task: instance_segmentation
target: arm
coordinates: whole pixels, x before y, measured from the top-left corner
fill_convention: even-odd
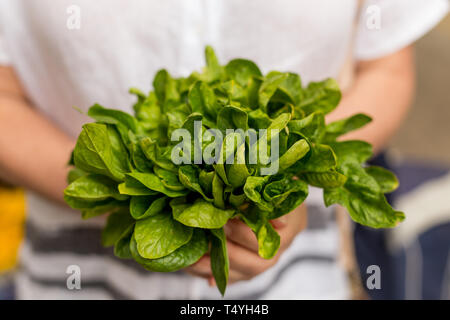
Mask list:
[[[27,99],[12,68],[0,66],[0,178],[8,182],[31,189],[55,201],[63,203],[63,190],[66,186],[67,164],[70,157],[70,153],[74,146],[74,141],[32,108],[31,104]]]
[[[335,121],[352,115],[356,113],[363,113],[367,114],[373,118],[373,122],[360,130],[348,134],[342,139],[358,139],[365,140],[373,144],[375,152],[379,152],[385,145],[398,128],[406,115],[411,103],[413,96],[415,80],[413,48],[408,47],[390,55],[376,60],[358,63],[355,77],[353,85],[344,95],[339,107],[327,117],[327,121]]]

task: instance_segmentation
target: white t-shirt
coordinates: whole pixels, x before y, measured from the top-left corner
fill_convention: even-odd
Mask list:
[[[134,98],[127,94],[129,86],[148,91],[155,71],[164,67],[177,76],[186,75],[204,65],[203,54],[205,44],[212,44],[223,64],[233,58],[242,57],[254,60],[264,72],[275,69],[300,73],[304,83],[337,76],[353,43],[355,59],[375,59],[394,52],[413,42],[432,28],[448,12],[448,0],[377,0],[364,1],[355,41],[351,41],[358,4],[356,0],[277,0],[168,0],[162,1],[126,0],[0,0],[0,64],[9,64],[14,67],[30,99],[36,108],[64,131],[75,137],[88,119],[71,107],[76,106],[84,110],[96,102],[108,107],[130,111]],[[177,275],[142,275],[109,258],[61,249],[50,250],[51,243],[64,243],[57,238],[79,228],[98,227],[99,221],[83,222],[69,210],[57,207],[34,195],[30,195],[28,209],[29,223],[33,226],[22,253],[22,263],[26,272],[19,282],[19,298],[91,297],[111,298],[111,288],[127,297],[140,298],[188,298],[217,297],[215,290],[207,287],[203,280]],[[230,286],[227,297],[298,298],[345,298],[348,294],[344,274],[335,261],[337,249],[337,234],[335,225],[330,221],[323,229],[308,229],[299,235],[276,267],[250,281]],[[56,284],[65,281],[65,270],[69,264],[82,265],[85,281],[102,279],[104,285],[76,293],[61,289]],[[333,258],[333,262],[320,264],[318,259],[302,264],[302,257],[310,257],[320,254]],[[319,193],[312,191],[312,203],[321,201]],[[45,241],[49,242],[47,249],[36,249]],[[80,238],[84,231],[80,231],[74,235]],[[39,235],[50,235],[44,241]]]

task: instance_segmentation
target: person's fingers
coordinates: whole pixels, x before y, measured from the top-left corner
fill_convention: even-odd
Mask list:
[[[204,256],[198,261],[194,264],[184,269],[185,272],[191,275],[203,278],[207,280],[210,285],[215,285],[215,281],[211,269],[211,264],[209,256]],[[235,270],[230,267],[229,274],[229,284],[239,281],[243,280],[248,279],[248,275],[245,274],[239,271]]]
[[[230,265],[230,269],[238,271],[248,276],[252,277],[263,272],[275,264],[277,260],[277,256],[272,259],[265,259],[261,258],[258,254],[243,247],[230,241],[227,242],[228,253]]]
[[[275,264],[279,255],[269,260],[261,258],[258,254],[230,241],[227,241],[227,248],[229,260],[229,284],[243,280],[247,280],[263,272]],[[209,280],[212,276],[210,256],[206,255],[194,264],[184,269],[188,273],[192,275],[204,278]]]
[[[228,221],[224,228],[227,239],[228,240],[240,245],[254,252],[258,252],[258,243],[255,235],[253,232],[245,223],[238,219],[233,219]]]
[[[290,215],[285,215],[281,217],[270,221],[270,222],[274,228],[278,230],[281,229],[285,228],[288,224],[289,218],[288,216]]]
[[[208,278],[208,283],[210,287],[212,287],[216,286],[216,284],[215,280],[213,276],[212,276]]]
[[[284,251],[292,242],[296,235],[301,231],[306,228],[307,224],[307,212],[305,206],[301,205],[294,210],[290,213],[277,219],[270,221],[279,234],[280,236],[280,251]]]
[[[227,223],[225,230],[227,237],[227,248],[230,266],[229,271],[229,283],[250,279],[272,267],[278,260],[280,255],[290,244],[296,235],[307,226],[307,216],[305,206],[300,206],[289,214],[272,221],[271,222],[274,227],[280,235],[281,240],[280,249],[275,257],[267,260],[262,258],[258,255],[258,244],[255,236],[251,230],[240,220],[232,220]],[[207,279],[211,286],[215,284],[212,279],[210,255],[206,255],[191,266],[185,269],[187,273]]]
[[[195,263],[188,267],[184,269],[184,271],[192,275],[199,276],[197,277],[209,278],[211,275],[211,270],[210,257],[209,255],[205,255],[201,258]]]

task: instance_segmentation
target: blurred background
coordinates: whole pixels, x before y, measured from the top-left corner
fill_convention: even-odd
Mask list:
[[[450,299],[450,112],[450,19],[448,15],[436,28],[416,43],[417,88],[415,102],[406,120],[391,142],[385,156],[377,161],[395,172],[400,180],[400,188],[388,198],[397,209],[405,212],[406,220],[395,229],[382,231],[371,230],[359,226],[355,227],[354,241],[363,289],[368,276],[367,267],[374,264],[380,266],[382,277],[381,290],[367,290],[365,294],[374,299]]]
[[[387,231],[378,231],[356,228],[354,238],[361,279],[361,287],[364,288],[368,276],[366,272],[367,267],[372,264],[380,265],[382,273],[382,289],[366,291],[364,296],[376,299],[450,299],[450,141],[450,17],[446,17],[435,29],[416,44],[418,81],[416,101],[405,123],[393,139],[385,159],[398,176],[401,183],[399,190],[390,199],[398,209],[406,212],[408,218],[399,228]],[[0,299],[13,299],[14,293],[11,279],[17,260],[17,253],[23,234],[22,228],[24,220],[24,198],[22,190],[0,183]]]

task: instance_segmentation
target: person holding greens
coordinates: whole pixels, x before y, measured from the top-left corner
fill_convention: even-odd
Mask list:
[[[71,107],[76,106],[85,111],[96,101],[109,108],[128,110],[134,99],[126,93],[129,87],[149,88],[149,83],[157,70],[163,66],[176,76],[186,75],[203,66],[203,50],[207,43],[214,47],[221,61],[242,57],[255,61],[265,73],[271,70],[293,71],[300,74],[304,84],[329,77],[338,78],[349,57],[353,60],[353,82],[345,91],[340,105],[326,120],[331,121],[362,112],[374,117],[373,124],[346,137],[366,140],[374,145],[375,151],[380,151],[404,119],[414,93],[414,64],[412,44],[444,17],[448,9],[447,0],[401,0],[393,1],[319,0],[243,1],[233,0],[145,1],[101,0],[97,1],[1,0],[0,9],[0,179],[28,188],[26,238],[21,251],[21,269],[16,278],[16,291],[18,299],[68,299],[72,298],[99,299],[123,298],[140,299],[195,299],[216,298],[220,296],[214,286],[207,256],[183,272],[167,274],[150,273],[132,263],[115,259],[110,251],[101,247],[99,239],[103,218],[82,222],[79,214],[66,206],[63,200],[63,191],[67,184],[68,160],[81,127],[88,119]],[[230,221],[226,227],[230,265],[230,284],[226,297],[231,299],[312,298],[346,299],[350,296],[348,281],[337,260],[339,250],[338,231],[331,209],[324,209],[320,193],[313,189],[307,203],[272,223],[281,236],[281,248],[275,259],[265,260],[258,256],[256,239],[250,230],[239,221]],[[74,265],[81,269],[81,290],[68,290],[66,281]]]

